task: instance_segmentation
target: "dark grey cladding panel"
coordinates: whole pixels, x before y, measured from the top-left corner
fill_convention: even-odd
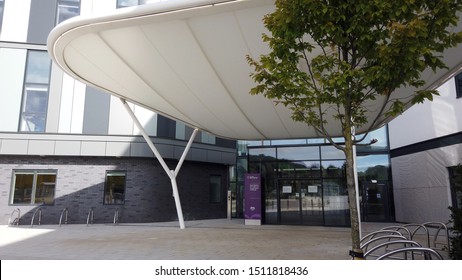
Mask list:
[[[40,44],[46,44],[47,39],[48,35],[55,25],[56,19],[57,0],[41,0],[39,1],[31,1],[31,6],[30,11],[28,33],[27,39],[27,43]]]

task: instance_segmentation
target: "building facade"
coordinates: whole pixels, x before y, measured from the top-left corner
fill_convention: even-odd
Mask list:
[[[147,222],[177,220],[170,181],[151,151],[118,98],[83,84],[71,78],[51,62],[45,47],[48,34],[55,25],[77,15],[88,15],[110,11],[122,7],[141,4],[147,1],[88,0],[0,0],[0,224],[6,224],[20,212],[20,224],[31,223],[34,212],[41,213],[41,224],[57,224],[63,213],[68,213],[70,223],[85,223],[93,212],[94,222],[103,223],[112,222],[117,213],[121,222]],[[177,179],[185,219],[226,218],[227,193],[230,167],[235,164],[235,141],[221,139],[203,132],[198,134]],[[193,129],[180,122],[172,120],[130,103],[132,109],[170,167],[174,168],[184,149]]]
[[[237,174],[234,186],[237,197],[242,196],[244,184],[244,173],[260,173],[262,180],[262,215],[263,223],[272,224],[331,226],[350,226],[350,221],[345,169],[345,157],[342,151],[338,150],[324,139],[300,139],[296,140],[240,141],[238,145]],[[393,191],[390,168],[388,133],[386,126],[369,134],[364,141],[369,143],[372,138],[378,140],[375,144],[368,146],[359,146],[357,150],[357,165],[361,212],[363,221],[374,222],[389,222],[394,220]],[[234,206],[236,216],[242,217],[243,204]],[[338,143],[342,143],[343,139],[335,139]],[[236,202],[242,201],[238,198]]]
[[[460,193],[457,197],[452,188],[452,172],[454,167],[462,163],[462,75],[460,74],[445,83],[439,88],[440,96],[435,97],[433,101],[415,105],[389,124],[392,171],[395,196],[396,220],[400,222],[410,222],[419,223],[431,221],[445,222],[449,221],[450,215],[449,206],[462,207]]]

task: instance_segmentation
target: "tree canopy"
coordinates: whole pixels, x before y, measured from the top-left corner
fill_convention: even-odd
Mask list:
[[[402,100],[390,98],[392,92],[401,87],[413,87],[418,89],[425,83],[420,74],[427,68],[436,69],[445,67],[441,59],[442,50],[456,45],[462,41],[462,34],[451,32],[450,27],[458,24],[458,13],[462,8],[462,0],[395,0],[391,1],[375,0],[276,0],[276,12],[265,16],[264,23],[271,34],[263,34],[263,40],[268,43],[271,50],[269,54],[261,56],[258,61],[248,57],[248,61],[256,69],[252,76],[258,85],[251,90],[251,94],[263,94],[267,97],[293,109],[293,120],[305,122],[315,127],[323,136],[328,134],[324,129],[327,108],[335,110],[334,117],[344,126],[352,125],[359,127],[367,123],[365,104],[380,95],[385,97],[382,108],[386,113],[395,115],[401,113],[405,105]],[[432,100],[437,90],[416,90],[411,102],[415,103],[422,102],[426,99]]]
[[[361,142],[369,130],[377,124],[378,119],[368,120],[367,113],[372,102],[379,115],[399,115],[409,103],[419,103],[431,99],[439,93],[433,89],[424,89],[425,82],[422,78],[422,72],[428,69],[435,71],[445,67],[442,59],[443,51],[462,42],[462,32],[453,32],[459,21],[459,14],[462,9],[462,0],[275,0],[276,10],[264,17],[263,21],[270,34],[263,34],[263,39],[269,46],[271,52],[256,59],[247,55],[248,62],[256,71],[250,75],[258,85],[251,89],[251,94],[260,94],[291,109],[293,119],[313,127],[336,147],[344,152],[346,160],[346,172],[352,231],[352,250],[360,252],[360,234],[354,174],[354,145]],[[345,143],[335,143],[325,126],[329,121],[339,122]],[[396,89],[407,87],[413,93],[410,99],[393,95]],[[365,126],[364,137],[356,140],[354,128]]]

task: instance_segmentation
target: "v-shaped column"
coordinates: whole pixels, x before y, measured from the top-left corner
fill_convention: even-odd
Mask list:
[[[172,189],[176,207],[180,228],[183,229],[185,228],[184,218],[183,216],[176,178],[187,155],[192,145],[194,139],[199,129],[195,128],[175,169],[176,170],[170,170],[149,136],[146,132],[141,124],[128,104],[127,104],[126,100],[121,98],[121,101],[137,127],[140,131],[146,142],[169,177],[171,181]]]

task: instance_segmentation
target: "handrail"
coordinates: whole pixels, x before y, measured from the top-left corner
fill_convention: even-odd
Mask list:
[[[43,208],[39,207],[34,211],[34,213],[31,220],[31,226],[32,228],[34,224],[34,220],[37,213],[39,213],[38,224],[39,225],[41,224],[42,214],[42,209]]]
[[[113,222],[114,226],[115,225],[119,223],[119,208],[116,208],[114,215]]]
[[[90,207],[89,212],[87,216],[87,227],[89,224],[93,224],[94,218],[94,207]]]
[[[10,215],[9,221],[8,222],[8,226],[15,225],[19,225],[20,219],[20,209],[18,208],[16,209],[14,209]],[[16,213],[17,211],[17,216],[14,220],[13,218],[13,214]]]
[[[63,215],[65,218],[64,223],[67,224],[68,224],[68,208],[64,208],[61,213],[59,221],[59,226],[63,225],[62,224]]]

